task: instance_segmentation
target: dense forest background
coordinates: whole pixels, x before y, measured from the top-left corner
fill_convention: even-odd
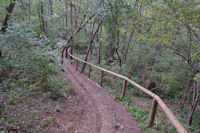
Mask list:
[[[41,88],[52,88],[46,92],[51,98],[61,94],[69,97],[69,90],[64,89],[67,85],[64,80],[61,69],[61,55],[65,47],[72,48],[71,52],[79,57],[126,76],[157,94],[162,98],[174,101],[180,113],[181,120],[190,131],[197,131],[200,127],[199,97],[200,85],[200,2],[197,0],[161,0],[157,1],[141,0],[37,0],[0,0],[0,7],[0,86],[1,124],[7,120],[5,110],[9,111],[8,103],[12,104],[20,99],[25,93],[27,94],[39,86]],[[133,88],[129,87],[131,95],[142,95]],[[85,67],[81,69],[84,71]]]

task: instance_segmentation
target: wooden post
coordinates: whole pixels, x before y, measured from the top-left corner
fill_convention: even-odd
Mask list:
[[[76,60],[76,70],[78,70],[78,60]]]
[[[70,62],[72,60],[72,57],[69,55],[69,53],[71,53],[71,50],[70,49],[68,54],[68,50],[67,51],[68,58]],[[70,48],[71,49],[71,48]]]
[[[148,128],[152,127],[154,122],[155,116],[157,109],[158,104],[156,100],[154,99],[153,99],[150,113],[149,123],[148,124]]]
[[[89,69],[88,76],[90,78],[91,66],[92,65],[89,65]]]
[[[104,73],[103,69],[101,72],[100,83],[101,87],[103,84],[103,71]]]
[[[68,54],[67,54],[69,62],[70,60],[71,62],[71,56]]]
[[[72,50],[70,47],[70,51],[71,55],[73,55]],[[72,56],[70,56],[70,59],[73,60]]]
[[[66,47],[66,54],[65,56],[68,60],[68,52]]]
[[[67,59],[70,60],[70,57],[68,53],[67,55]]]
[[[123,87],[121,95],[122,98],[124,98],[126,89],[127,84],[127,80],[124,80]]]

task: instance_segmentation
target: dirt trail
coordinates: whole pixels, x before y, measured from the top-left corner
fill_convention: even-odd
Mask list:
[[[83,133],[138,133],[141,131],[138,127],[138,123],[135,119],[131,117],[131,113],[126,111],[125,107],[120,103],[116,102],[113,96],[109,95],[109,93],[104,89],[84,75],[75,70],[74,66],[70,64],[67,60],[64,60],[64,68],[66,72],[66,74],[68,78],[72,83],[73,87],[74,87],[76,92],[81,94],[80,95],[84,98],[81,100],[86,101],[85,103],[86,108],[83,109],[83,114],[84,112],[86,117],[84,122],[77,130],[78,132]]]

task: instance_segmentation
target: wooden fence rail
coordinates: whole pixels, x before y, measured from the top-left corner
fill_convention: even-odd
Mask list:
[[[88,77],[90,77],[90,75],[92,67],[96,68],[97,69],[101,70],[100,80],[100,84],[102,87],[103,83],[103,79],[104,73],[108,73],[115,76],[120,78],[124,80],[121,97],[123,98],[125,95],[125,94],[127,83],[128,82],[146,94],[152,97],[152,107],[151,107],[149,120],[148,127],[152,127],[153,125],[156,113],[157,108],[158,104],[172,123],[173,125],[179,133],[187,133],[187,132],[184,127],[180,124],[178,120],[175,116],[162,100],[159,96],[153,93],[147,89],[136,83],[127,77],[121,75],[105,69],[90,63],[76,57],[70,53],[71,49],[70,51],[71,48],[70,48],[66,51],[66,55],[65,55],[69,60],[72,59],[74,60],[74,64],[76,60],[76,70],[78,70],[78,61],[79,61],[88,65],[89,65],[89,68]]]

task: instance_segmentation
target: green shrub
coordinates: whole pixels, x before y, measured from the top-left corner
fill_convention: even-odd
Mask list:
[[[63,75],[60,70],[61,68],[61,62],[60,57],[55,53],[58,53],[59,48],[55,49],[52,49],[48,38],[44,38],[40,39],[36,38],[37,34],[31,31],[31,27],[27,28],[26,24],[13,24],[11,28],[10,26],[5,34],[0,34],[0,48],[2,52],[2,56],[0,59],[0,82],[1,80],[0,89],[0,98],[5,96],[6,92],[10,91],[8,100],[11,102],[17,102],[23,96],[25,91],[28,90],[43,89],[37,92],[49,92],[54,93],[57,95],[63,95],[67,97],[68,95],[64,94],[67,92],[67,84]]]

